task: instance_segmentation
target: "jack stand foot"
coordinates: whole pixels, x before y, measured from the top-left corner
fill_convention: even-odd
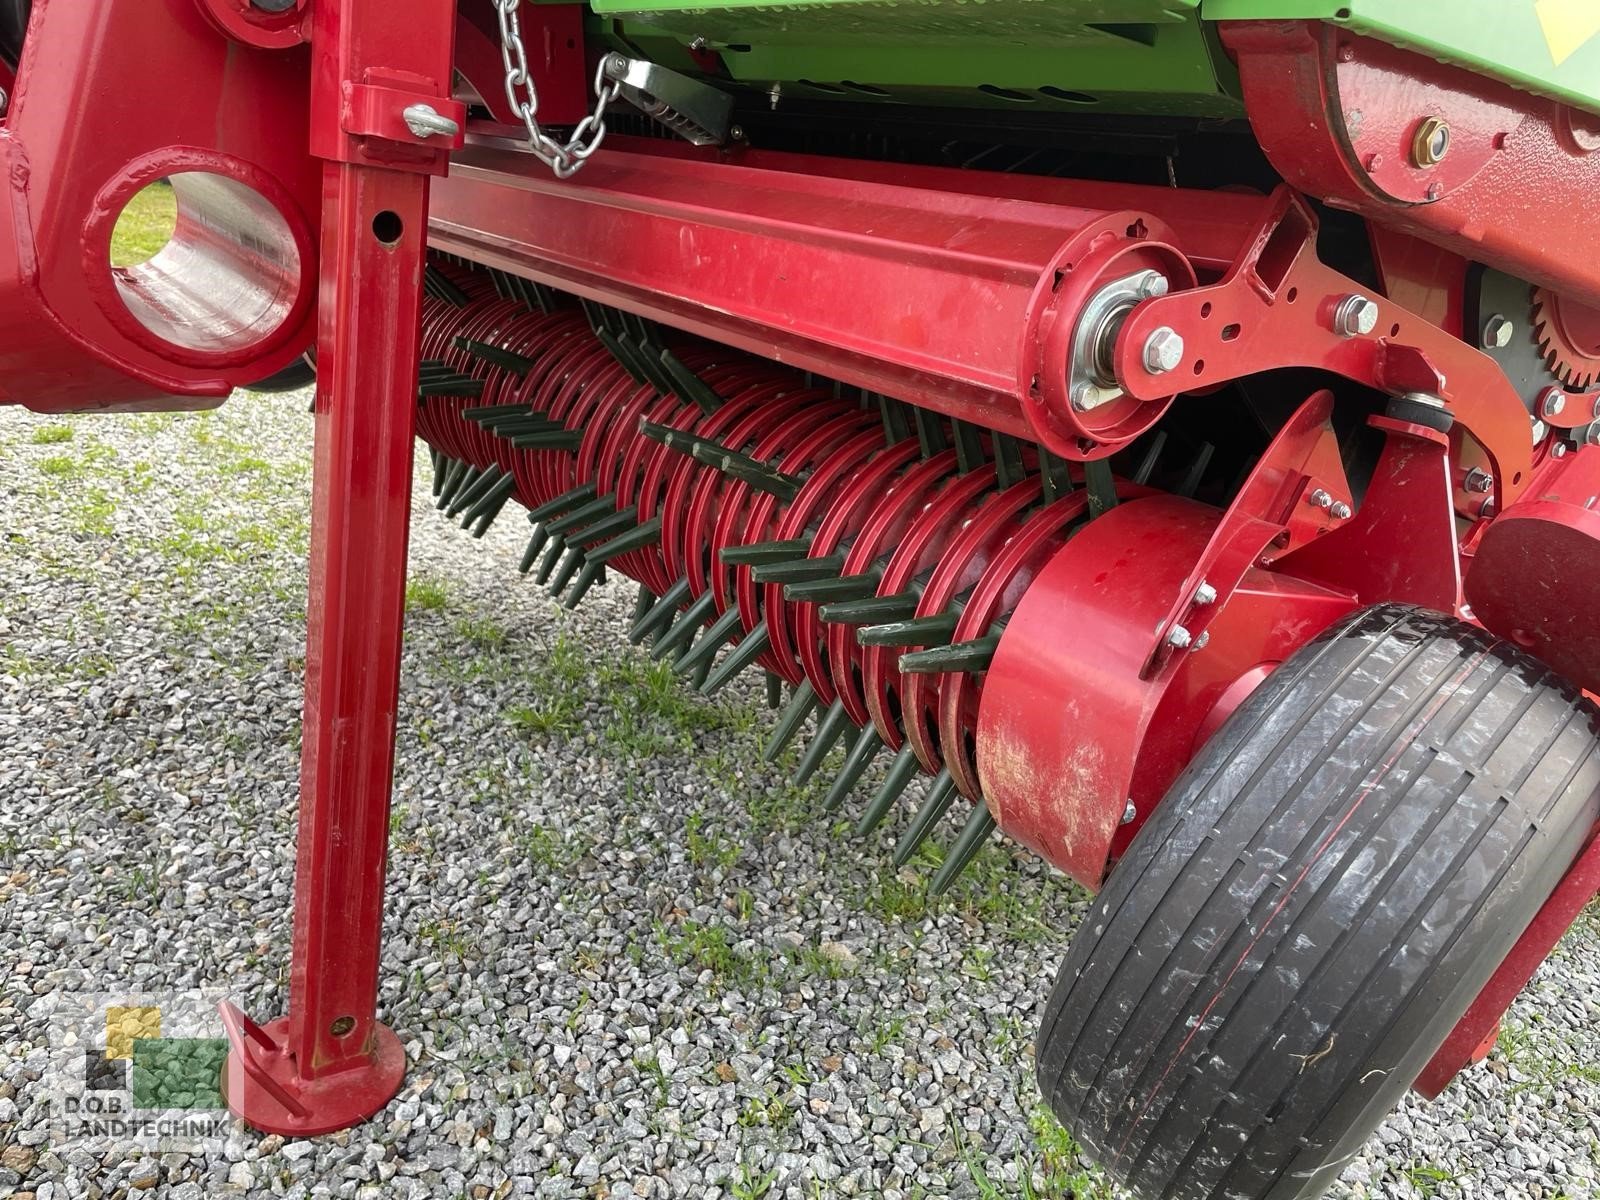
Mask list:
[[[373,1021],[370,1026],[372,1045],[359,1063],[310,1080],[303,1077],[290,1050],[289,1017],[279,1017],[262,1027],[226,1001],[219,1008],[232,1047],[222,1071],[222,1091],[230,1110],[258,1131],[292,1137],[308,1137],[332,1132],[360,1123],[382,1110],[399,1090],[405,1071],[405,1052],[397,1036],[386,1026]]]

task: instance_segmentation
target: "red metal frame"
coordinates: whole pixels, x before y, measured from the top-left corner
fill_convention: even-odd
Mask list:
[[[429,171],[443,169],[443,152],[353,118],[350,97],[381,79],[391,107],[426,100],[447,107],[455,7],[449,0],[409,4],[406,21],[395,21],[392,0],[318,0],[313,19],[313,149],[324,157],[323,230],[306,690],[289,1014],[261,1027],[227,1005],[224,1012],[233,1046],[224,1074],[229,1107],[259,1129],[299,1136],[331,1131],[368,1117],[386,1104],[401,1083],[406,1059],[397,1037],[375,1018],[404,597]]]
[[[1337,205],[1593,305],[1600,302],[1600,224],[1584,218],[1600,185],[1599,120],[1450,64],[1315,21],[1224,22],[1221,37],[1236,59],[1251,124],[1262,147],[1289,184]],[[1445,119],[1452,132],[1450,152],[1436,165],[1420,166],[1411,159],[1411,145],[1421,124],[1430,118]]]

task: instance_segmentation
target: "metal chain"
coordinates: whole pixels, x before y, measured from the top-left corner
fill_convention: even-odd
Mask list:
[[[498,15],[501,37],[501,53],[506,72],[505,91],[511,108],[523,120],[533,153],[563,179],[571,177],[600,146],[606,134],[605,113],[620,92],[620,84],[606,78],[604,56],[597,68],[593,85],[597,99],[594,110],[578,123],[564,144],[545,132],[537,119],[538,95],[529,68],[518,15],[520,0],[493,0]]]

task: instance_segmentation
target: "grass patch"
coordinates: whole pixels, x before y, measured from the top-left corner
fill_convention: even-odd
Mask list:
[[[62,424],[40,426],[32,434],[29,440],[33,445],[50,445],[63,443],[73,440],[74,430],[70,426]]]
[[[176,227],[177,213],[175,195],[169,183],[159,181],[148,186],[132,198],[117,219],[111,239],[110,261],[113,267],[129,267],[145,262],[156,255],[171,239]]]
[[[441,611],[447,606],[449,598],[448,589],[444,583],[429,577],[416,577],[409,580],[406,585],[405,604],[407,612],[420,611]]]

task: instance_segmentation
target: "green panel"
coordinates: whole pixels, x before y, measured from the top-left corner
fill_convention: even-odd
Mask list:
[[[1241,114],[1231,68],[1198,13],[1199,0],[805,0],[791,4],[754,0],[592,0],[597,15],[620,23],[620,34],[668,65],[686,65],[682,47],[698,39],[720,52],[734,78],[766,89],[776,81],[792,96],[940,100],[1041,111],[1100,110],[1232,117]]]
[[[1500,78],[1529,90],[1600,112],[1600,0],[1203,0],[1203,14],[1208,20],[1321,19]]]

